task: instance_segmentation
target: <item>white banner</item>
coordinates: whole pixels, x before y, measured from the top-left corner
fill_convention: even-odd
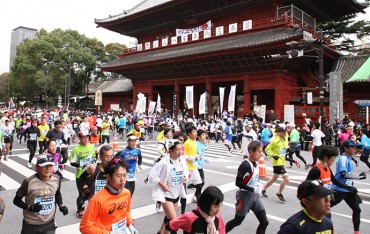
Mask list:
[[[205,114],[206,112],[206,92],[205,92],[200,96],[199,105],[199,114]]]
[[[225,87],[219,87],[220,104],[220,115],[221,115],[223,111],[223,107],[224,97]]]
[[[157,104],[156,111],[159,113],[161,113],[161,99],[159,94],[158,93],[157,100]]]
[[[294,118],[294,105],[284,105],[284,122],[286,122],[286,121],[290,123],[295,123]]]
[[[266,109],[266,105],[261,105],[261,116],[263,120],[262,123],[265,123]]]
[[[235,103],[236,89],[236,85],[232,85],[231,88],[228,101],[228,111],[230,111],[234,112],[235,108]]]
[[[193,100],[193,90],[194,86],[186,86],[186,102],[188,109],[192,109],[194,105]]]
[[[148,115],[152,115],[154,111],[156,104],[156,102],[152,101],[150,101],[148,109]]]
[[[189,29],[176,29],[176,36],[179,36],[191,34],[194,32],[200,32],[208,29],[212,29],[211,28],[212,25],[211,20],[197,27]]]
[[[307,104],[312,104],[313,103],[313,99],[312,92],[307,92]]]
[[[136,112],[140,114],[141,113],[145,113],[146,107],[146,98],[144,94],[140,93],[137,94],[138,98],[137,103],[135,110]]]
[[[110,107],[111,110],[117,111],[121,108],[119,108],[119,104],[111,104]]]

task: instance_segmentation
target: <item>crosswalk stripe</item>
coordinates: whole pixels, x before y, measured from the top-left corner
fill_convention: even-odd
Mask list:
[[[16,189],[20,187],[20,183],[19,183],[8,176],[6,174],[2,173],[1,172],[0,179],[0,184],[3,188],[7,190]]]
[[[8,161],[3,161],[4,165],[5,165],[10,169],[26,177],[33,175],[36,172],[32,169],[27,168],[26,164],[28,160],[29,153],[21,153],[21,151],[25,152],[26,148],[16,149],[12,150],[17,153],[12,155],[14,156],[10,156]],[[158,144],[156,142],[141,145],[142,156],[142,160],[143,164],[141,167],[142,170],[149,169],[153,166],[154,160],[158,158],[157,148]],[[226,159],[231,155],[227,155],[228,151],[223,144],[217,143],[212,143],[207,146],[208,147],[204,155],[209,158],[213,158],[214,161],[234,162]],[[0,185],[6,190],[18,188],[20,185],[21,181],[17,181],[13,179],[9,176],[2,172],[0,179]],[[75,181],[75,168],[70,166],[69,160],[66,162],[67,167],[62,171],[64,178],[70,181]],[[12,159],[12,157],[16,157],[24,161],[24,164],[18,161]],[[35,157],[32,162],[34,166],[36,162],[36,158],[38,154],[37,151]],[[72,151],[74,144],[69,149],[69,153]],[[126,145],[122,144],[121,146],[124,148]],[[230,156],[237,156],[237,154],[234,154]]]

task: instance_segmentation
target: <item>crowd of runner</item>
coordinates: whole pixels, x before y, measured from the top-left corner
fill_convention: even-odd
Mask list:
[[[130,215],[131,199],[134,195],[137,172],[141,170],[142,159],[140,144],[154,137],[153,133],[157,132],[158,149],[156,153],[158,157],[144,182],[149,182],[153,187],[152,197],[158,212],[164,211],[163,223],[158,228],[158,233],[176,233],[180,228],[186,233],[225,233],[240,225],[249,211],[253,211],[260,224],[257,228],[257,233],[265,233],[269,223],[261,197],[269,198],[268,189],[281,175],[282,179],[276,197],[282,202],[286,202],[283,192],[285,186],[290,180],[285,166],[300,168],[301,163],[294,159],[294,155],[302,162],[305,170],[310,170],[306,181],[299,186],[297,196],[301,203],[303,209],[282,225],[279,233],[334,233],[329,208],[344,200],[353,211],[353,226],[355,234],[360,233],[360,206],[361,200],[352,181],[356,179],[366,179],[364,172],[357,176],[352,173],[359,162],[356,156],[369,167],[370,142],[369,125],[361,126],[347,117],[332,124],[324,120],[313,123],[309,121],[302,126],[276,120],[275,113],[271,111],[266,122],[254,113],[246,114],[242,120],[225,111],[220,115],[196,118],[181,111],[174,117],[165,110],[163,114],[148,116],[124,111],[95,114],[81,111],[37,110],[27,110],[7,110],[2,112],[0,134],[2,144],[0,160],[8,160],[12,155],[13,143],[26,144],[29,152],[29,159],[26,166],[32,169],[32,161],[37,153],[35,166],[36,174],[23,181],[14,198],[14,204],[23,209],[23,219],[22,233],[54,233],[56,228],[54,220],[56,204],[64,215],[68,215],[68,208],[63,203],[61,192],[61,181],[67,161],[76,169],[76,186],[78,193],[76,200],[76,217],[81,218],[80,229],[81,233],[138,233]],[[235,183],[239,189],[236,194],[237,204],[234,218],[225,224],[220,214],[220,210],[224,196],[217,187],[209,186],[202,192],[205,181],[204,166],[211,161],[204,155],[210,141],[225,145],[225,154],[231,156],[234,151],[239,151],[244,157],[237,171]],[[272,160],[273,175],[264,186],[259,182],[259,169],[258,162],[261,156]],[[111,146],[112,133],[127,141],[127,147],[115,152]],[[188,188],[195,188],[195,194],[191,201],[197,204],[197,208],[190,212],[186,212],[186,196]],[[312,162],[307,162],[300,152],[307,151],[312,147]],[[339,154],[335,174],[330,168]],[[181,215],[177,216],[177,209],[179,202],[181,207]],[[321,212],[317,212],[320,202],[327,205],[321,206]],[[302,220],[306,221],[307,225],[299,225]],[[72,150],[71,143],[78,143]],[[85,203],[88,199],[89,203],[85,210]]]

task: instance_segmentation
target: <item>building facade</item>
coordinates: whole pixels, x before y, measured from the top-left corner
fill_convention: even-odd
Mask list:
[[[34,39],[38,30],[36,29],[21,26],[14,29],[13,30],[11,34],[10,56],[9,71],[12,66],[14,60],[16,56],[16,47],[26,39],[30,39],[30,40]]]
[[[134,98],[140,92],[147,96],[148,101],[155,101],[159,93],[163,104],[163,108],[171,110],[175,114],[178,109],[186,109],[186,86],[194,86],[194,107],[191,113],[198,116],[200,94],[207,93],[207,114],[223,112],[220,108],[220,87],[225,87],[223,109],[228,109],[228,97],[232,85],[236,85],[235,103],[233,112],[240,117],[265,104],[267,112],[274,109],[279,119],[284,119],[284,105],[294,105],[297,122],[303,122],[302,116],[318,118],[319,113],[318,98],[313,98],[314,104],[308,108],[302,104],[302,94],[304,90],[312,90],[314,96],[319,97],[320,74],[328,74],[332,69],[335,62],[340,56],[328,40],[319,37],[316,26],[318,23],[337,19],[344,15],[362,11],[366,7],[351,0],[306,1],[282,0],[236,0],[232,1],[220,0],[184,0],[180,1],[162,0],[144,0],[133,8],[118,15],[94,21],[98,26],[125,35],[137,38],[138,44],[133,48],[123,51],[120,58],[102,67],[104,71],[119,73],[132,80]],[[335,12],[330,9],[333,4],[340,5]],[[325,104],[325,118],[328,114],[328,100]],[[319,51],[323,58],[323,62],[318,64]]]

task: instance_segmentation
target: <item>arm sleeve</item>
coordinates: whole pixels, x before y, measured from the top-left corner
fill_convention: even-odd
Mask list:
[[[318,167],[314,166],[309,172],[306,178],[306,180],[316,180],[320,178],[320,171]],[[333,174],[332,175],[333,177]]]
[[[142,157],[141,152],[139,149],[138,161],[138,165],[141,166],[142,164]]]
[[[17,190],[16,195],[13,200],[13,204],[17,206],[22,209],[27,209],[28,204],[27,204],[22,200],[27,194],[28,186],[28,182],[27,180],[23,180],[21,187]]]
[[[254,192],[254,188],[247,186],[246,183],[248,182],[252,175],[252,169],[247,161],[243,161],[241,165],[239,166],[237,175],[235,183],[236,186],[242,189],[248,190],[249,191]],[[245,179],[248,181],[243,181]],[[244,177],[249,177],[249,179],[247,178]]]
[[[63,202],[62,196],[60,191],[61,185],[61,180],[59,180],[59,186],[56,192],[55,196],[56,202],[58,205],[58,206],[64,203]]]

